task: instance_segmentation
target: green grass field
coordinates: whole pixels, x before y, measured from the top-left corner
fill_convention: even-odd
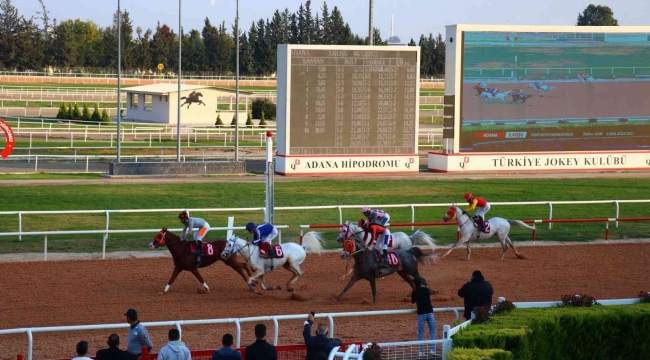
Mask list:
[[[554,201],[569,200],[646,199],[650,189],[649,182],[637,179],[597,179],[509,180],[505,178],[492,180],[405,180],[397,182],[389,180],[364,181],[344,180],[331,180],[278,182],[275,186],[275,207],[294,206],[429,203],[443,203],[462,202],[462,194],[469,190],[493,202],[514,201]],[[56,210],[202,208],[264,207],[264,183],[209,182],[205,183],[165,184],[145,184],[28,186],[4,184],[3,211]],[[106,229],[106,214],[76,215],[22,215],[23,231]],[[545,225],[538,226],[537,240],[580,241],[604,238],[604,223],[581,224],[554,224],[552,231]],[[283,232],[283,241],[298,241],[298,224],[338,223],[338,210],[291,211],[277,210],[275,223],[292,226],[289,230]],[[110,214],[110,229],[122,229],[180,227],[176,211],[162,213]],[[101,250],[102,235],[81,235],[77,236],[48,236],[48,251],[63,251],[80,252]],[[553,219],[577,218],[614,217],[615,204],[597,205],[557,205],[553,207]],[[548,217],[548,206],[493,206],[487,218],[496,216],[519,219],[544,219]],[[148,243],[156,233],[147,234],[111,235],[107,243],[108,251],[129,250],[146,250]],[[263,211],[254,212],[192,213],[209,221],[213,227],[226,226],[228,216],[235,216],[236,226],[242,226],[248,221],[263,221]],[[43,251],[43,236],[22,238],[0,237],[0,253]],[[621,223],[618,229],[610,228],[610,238],[647,238],[650,233],[650,223]],[[422,228],[443,245],[455,241],[455,226],[450,226]],[[445,208],[416,208],[415,222],[441,221]],[[650,204],[621,204],[620,217],[637,217],[650,213]],[[0,232],[18,231],[18,215],[0,215]],[[393,223],[411,221],[410,208],[388,209]],[[530,230],[514,228],[512,232],[512,240],[530,240]],[[356,221],[361,217],[360,209],[343,209],[343,219]],[[335,241],[337,230],[323,231],[329,248],[339,247]],[[223,238],[226,232],[211,231],[207,239]],[[402,229],[411,235],[410,228]]]

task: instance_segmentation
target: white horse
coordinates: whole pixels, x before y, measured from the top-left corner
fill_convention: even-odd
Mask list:
[[[273,270],[283,267],[294,274],[287,283],[287,290],[293,293],[293,285],[303,273],[300,266],[306,258],[306,254],[315,252],[320,254],[323,250],[323,241],[314,236],[307,236],[303,237],[302,246],[296,243],[288,242],[280,245],[283,255],[281,258],[265,258],[260,255],[259,246],[250,244],[245,240],[233,235],[228,241],[221,255],[225,261],[233,254],[240,253],[252,268],[254,272],[247,280],[249,288],[252,292],[257,292],[255,287],[252,283],[255,279],[259,278],[260,285],[266,290],[273,290],[277,287],[266,286],[263,275]]]
[[[498,93],[493,95],[493,98],[501,100],[504,103],[509,102],[509,100],[507,98],[512,91],[511,89],[510,91],[502,92]]]
[[[388,252],[397,249],[409,250],[415,245],[419,243],[424,245],[428,245],[431,249],[432,253],[435,252],[435,240],[426,233],[418,230],[410,236],[403,232],[399,232],[391,233],[391,237],[388,244]],[[341,243],[348,239],[352,238],[356,241],[359,241],[364,243],[368,249],[374,249],[377,241],[368,244],[368,242],[372,240],[366,238],[373,235],[367,234],[366,230],[360,227],[355,222],[346,221],[341,227],[337,242]],[[340,278],[343,280],[352,273],[353,269],[347,271],[347,263],[346,265],[346,273]],[[383,241],[379,248],[383,248]]]
[[[493,101],[496,97],[496,95],[490,92],[484,91],[478,96],[484,101],[488,101],[486,102],[492,103],[492,99]]]
[[[497,217],[492,218],[486,221],[485,232],[481,232],[476,226],[471,216],[466,212],[454,204],[448,210],[442,219],[447,222],[455,218],[457,221],[460,233],[460,239],[440,258],[445,258],[453,249],[464,244],[467,245],[468,261],[471,255],[470,242],[473,240],[480,240],[487,239],[497,234],[503,249],[501,260],[505,259],[504,258],[509,244],[518,258],[524,258],[516,249],[513,243],[508,236],[511,225],[521,226],[535,231],[535,226],[530,226],[519,220],[509,220]]]
[[[533,88],[535,92],[537,92],[542,91],[547,92],[553,89],[555,89],[555,87],[546,85],[541,85],[541,83],[532,83],[528,85],[527,88]]]

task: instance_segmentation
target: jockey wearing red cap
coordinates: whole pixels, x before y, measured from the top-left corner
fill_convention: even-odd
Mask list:
[[[475,219],[478,218],[479,222],[479,231],[485,231],[484,216],[490,209],[490,204],[484,199],[479,197],[475,197],[470,193],[466,193],[464,197],[465,200],[468,201],[469,205],[466,211],[470,211],[478,207],[478,209],[475,214]]]
[[[379,250],[382,247],[383,263],[385,267],[388,262],[388,243],[390,235],[390,231],[387,226],[389,222],[390,218],[389,214],[382,210],[373,210],[368,206],[364,206],[361,211],[368,219],[370,228],[368,230],[372,231],[372,236],[370,242],[375,239],[377,240],[375,249]],[[380,233],[379,237],[376,233]]]

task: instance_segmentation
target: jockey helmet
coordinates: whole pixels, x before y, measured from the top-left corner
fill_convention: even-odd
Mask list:
[[[178,218],[182,220],[190,218],[189,217],[189,216],[187,212],[188,211],[183,211],[179,213]]]
[[[250,231],[255,230],[256,226],[257,225],[253,222],[248,222],[246,226],[246,230]]]
[[[471,193],[467,193],[464,195],[464,199],[466,200],[470,200],[473,197]]]
[[[362,209],[362,213],[367,214],[371,212],[371,210],[369,206],[364,206]]]

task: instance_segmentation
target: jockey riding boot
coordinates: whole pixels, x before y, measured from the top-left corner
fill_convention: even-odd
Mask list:
[[[199,256],[203,256],[202,241],[200,240],[195,240],[195,243],[197,247],[197,252]]]
[[[387,249],[383,249],[382,256],[382,266],[388,266],[389,263],[388,258],[388,251]]]
[[[485,222],[483,217],[481,216],[477,216],[479,223],[479,228],[481,232],[485,231]]]
[[[272,245],[269,241],[269,243],[267,243],[267,250],[268,254],[267,256],[268,258],[272,258],[274,254],[273,255],[273,250]]]

